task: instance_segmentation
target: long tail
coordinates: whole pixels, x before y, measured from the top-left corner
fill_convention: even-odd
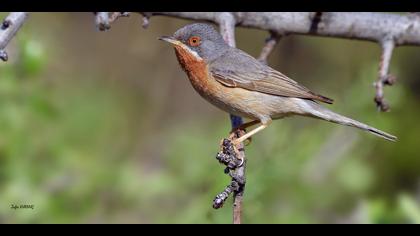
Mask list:
[[[315,102],[306,100],[300,100],[305,102],[306,105],[304,105],[306,112],[308,112],[310,116],[328,121],[352,127],[355,127],[366,131],[390,141],[396,141],[397,137],[380,130],[357,121],[341,115],[333,112],[330,110],[322,106]],[[307,110],[308,105],[312,108]]]

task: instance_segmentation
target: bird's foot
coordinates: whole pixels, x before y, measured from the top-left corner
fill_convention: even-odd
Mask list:
[[[230,132],[229,137],[228,139],[232,140],[235,144],[235,146],[239,144],[240,143],[235,142],[235,139],[240,137],[242,132],[241,131],[247,132],[246,131],[245,129],[235,129]],[[247,146],[251,144],[252,142],[252,137],[247,138],[244,142],[244,146]]]
[[[233,132],[231,132],[228,139],[231,141],[233,148],[234,151],[236,155],[236,158],[241,161],[238,167],[242,166],[244,162],[244,158],[239,153],[238,146],[240,146],[241,142],[237,140],[246,133],[245,128],[240,128],[242,129],[237,129]],[[251,139],[247,139],[244,141],[244,145],[247,145],[251,143]],[[248,141],[246,144],[245,141]]]

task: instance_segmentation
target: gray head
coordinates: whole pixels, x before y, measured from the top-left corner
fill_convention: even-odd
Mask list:
[[[190,24],[183,27],[176,31],[172,37],[164,36],[159,39],[172,43],[176,45],[185,47],[194,52],[201,58],[207,61],[211,61],[215,59],[224,53],[229,47],[225,42],[220,34],[211,25],[200,23],[196,23],[194,24]]]

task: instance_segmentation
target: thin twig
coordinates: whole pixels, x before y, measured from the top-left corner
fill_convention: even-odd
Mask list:
[[[112,12],[112,13],[109,19],[109,24],[111,24],[117,20],[118,18],[123,17],[129,17],[129,12]]]
[[[282,36],[275,32],[270,32],[270,36],[267,38],[264,46],[262,50],[258,59],[260,61],[265,64],[267,64],[268,57],[274,49],[281,37]]]
[[[385,101],[384,96],[383,87],[386,85],[392,85],[396,82],[396,77],[389,74],[389,67],[392,55],[393,50],[395,46],[393,39],[388,39],[381,42],[382,49],[382,53],[380,61],[378,77],[377,81],[374,83],[376,92],[374,100],[376,103],[379,110],[384,112],[389,111],[390,108],[387,102]]]
[[[111,24],[121,17],[129,17],[131,13],[127,12],[94,12],[94,13],[96,16],[96,23],[95,21],[97,28],[101,31],[106,31],[110,29],[111,28]]]
[[[0,59],[4,61],[8,61],[8,56],[5,50],[4,51],[5,48],[21,27],[27,18],[28,14],[29,13],[23,12],[11,12],[3,21],[0,30]]]

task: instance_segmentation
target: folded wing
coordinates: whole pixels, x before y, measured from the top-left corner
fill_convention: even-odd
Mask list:
[[[212,76],[220,83],[229,87],[237,87],[253,91],[279,96],[292,97],[316,100],[330,104],[332,104],[334,100],[315,93],[279,72],[261,63],[254,58],[238,49],[233,48],[231,49],[237,51],[234,53],[228,53],[222,56],[223,59],[220,58],[213,63],[211,63],[209,69]]]

